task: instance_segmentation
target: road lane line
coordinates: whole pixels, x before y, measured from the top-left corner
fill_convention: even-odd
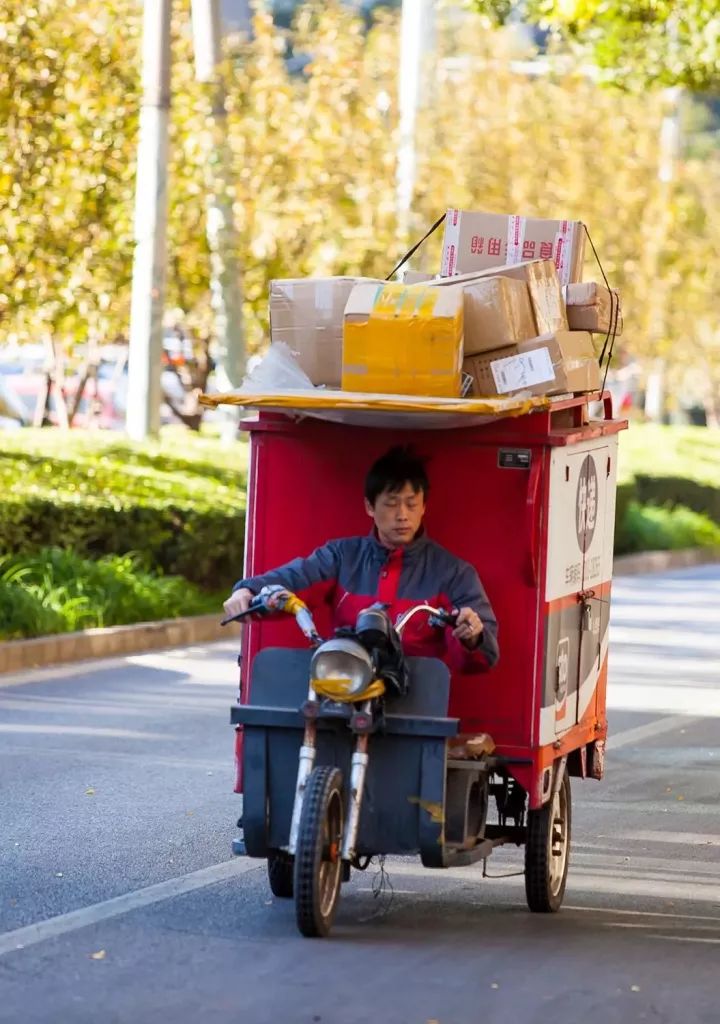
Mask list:
[[[100,658],[86,659],[74,662],[63,662],[48,666],[42,666],[4,673],[0,672],[0,689],[9,688],[28,684],[60,681],[97,673],[99,678],[94,682],[104,683],[101,677],[104,672],[121,668],[138,668],[149,667],[141,660],[150,656],[167,658],[167,663],[164,667],[177,671],[183,668],[183,658],[188,650],[197,652],[197,644],[190,647],[172,647],[144,653],[138,652]],[[233,668],[237,650],[237,641],[209,641],[204,648],[203,665],[204,672],[208,672],[208,666],[214,663],[218,666],[230,665],[228,680],[237,683],[237,667]],[[226,662],[225,653],[230,659]]]
[[[652,722],[615,733],[610,733],[606,745],[607,749],[614,749],[636,743],[648,738],[654,737],[673,730],[693,725],[700,720],[696,717],[692,717],[684,715],[674,715],[665,717]]]
[[[89,906],[5,933],[0,934],[0,956],[4,955],[124,914],[137,909],[190,893],[199,889],[234,878],[251,870],[258,870],[259,862],[246,858],[234,859],[180,876]]]
[[[563,911],[575,911],[590,912],[594,914],[607,914],[646,918],[668,918],[679,923],[690,921],[694,922],[705,921],[720,925],[720,916],[687,914],[681,911],[665,912],[645,910],[636,910],[630,909],[563,904]]]
[[[113,739],[167,740],[167,733],[163,733],[107,727],[64,725],[56,724],[6,723],[0,722],[0,733],[6,734],[25,735],[81,736],[94,738]],[[104,755],[98,753],[99,759]]]

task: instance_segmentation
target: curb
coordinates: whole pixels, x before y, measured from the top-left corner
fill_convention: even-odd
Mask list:
[[[121,626],[101,628],[24,640],[16,640],[0,643],[0,674],[53,666],[57,664],[143,652],[157,649],[190,645],[196,643],[216,641],[229,638],[228,632],[219,626],[220,614],[209,614]]]
[[[219,615],[209,614],[115,627],[99,628],[26,640],[17,640],[0,643],[0,675],[31,669],[49,667],[65,663],[133,654],[154,650],[222,640],[233,636],[219,626]],[[621,577],[720,563],[720,548],[702,548],[670,551],[657,551],[619,556],[614,559],[614,576]]]
[[[720,562],[720,548],[693,548],[667,551],[653,551],[619,556],[614,559],[614,576],[628,576],[715,564]]]

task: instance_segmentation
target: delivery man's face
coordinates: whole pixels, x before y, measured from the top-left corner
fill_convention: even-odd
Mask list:
[[[383,490],[372,506],[366,499],[366,511],[373,518],[380,542],[388,547],[399,547],[410,543],[420,529],[425,511],[424,494],[422,490],[415,492],[408,481],[399,491]]]

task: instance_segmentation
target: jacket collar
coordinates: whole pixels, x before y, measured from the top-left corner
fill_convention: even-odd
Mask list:
[[[369,537],[373,545],[374,552],[383,563],[389,559],[400,558],[405,562],[411,562],[425,549],[430,541],[423,525],[409,544],[391,550],[380,543],[375,526],[371,531]]]

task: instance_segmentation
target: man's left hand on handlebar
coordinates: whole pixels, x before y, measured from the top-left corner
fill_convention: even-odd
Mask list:
[[[463,607],[458,613],[455,627],[452,635],[460,641],[466,648],[471,650],[477,647],[482,637],[483,629],[483,624],[478,614],[472,609],[468,607]]]

